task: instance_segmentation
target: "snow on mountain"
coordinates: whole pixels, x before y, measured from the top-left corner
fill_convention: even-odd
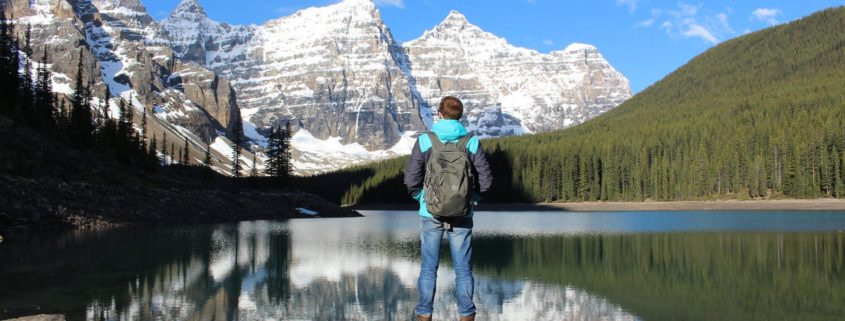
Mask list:
[[[466,126],[481,136],[498,136],[554,130],[580,123],[614,107],[631,96],[628,80],[609,65],[594,46],[575,43],[563,50],[545,54],[511,45],[504,39],[487,32],[469,22],[463,14],[453,10],[442,22],[416,39],[403,44],[410,59],[412,74],[416,81],[417,89],[430,105],[435,105],[441,97],[451,95],[464,99],[467,117]]]
[[[192,155],[204,155],[206,142],[211,142],[219,135],[231,135],[235,124],[241,120],[234,92],[228,81],[202,66],[174,58],[170,41],[161,27],[148,13],[139,0],[9,0],[0,3],[7,18],[17,26],[32,25],[32,45],[39,59],[43,50],[49,55],[47,65],[54,81],[53,91],[67,95],[61,99],[67,99],[75,90],[73,82],[77,75],[77,62],[82,63],[82,82],[90,85],[94,98],[92,102],[94,115],[106,112],[113,117],[119,117],[115,107],[121,99],[132,102],[138,120],[145,109],[152,112],[146,129],[139,128],[148,138],[168,136],[171,150],[184,147],[186,137]],[[212,152],[213,165],[221,172],[230,173],[228,155]],[[107,87],[112,94],[110,110],[105,112],[103,99]],[[15,29],[20,40],[27,28],[19,28]],[[251,162],[251,158],[243,161],[245,169]],[[200,163],[195,156],[193,163]]]
[[[388,149],[396,144],[407,130],[419,131],[425,128],[419,114],[419,100],[413,93],[407,75],[396,61],[403,52],[381,20],[378,10],[371,1],[350,0],[326,7],[304,9],[291,16],[273,20],[256,27],[227,27],[231,29],[243,28],[238,41],[218,42],[229,34],[223,24],[209,20],[193,0],[185,0],[163,24],[174,42],[177,57],[197,61],[198,52],[205,52],[206,66],[231,80],[238,93],[238,102],[251,116],[247,121],[261,133],[266,134],[270,126],[282,126],[289,121],[295,130],[303,129],[322,140],[340,136],[342,144],[358,144],[371,151]]]
[[[416,140],[416,132],[410,131],[403,132],[401,138],[394,145],[387,149],[374,151],[369,151],[359,143],[343,144],[341,137],[330,137],[324,140],[316,138],[306,129],[301,129],[293,135],[291,142],[295,149],[293,153],[294,159],[293,164],[298,173],[307,173],[311,174],[332,171],[358,164],[406,155],[410,154]]]
[[[168,17],[161,22],[162,29],[169,40],[175,55],[181,59],[210,67],[218,67],[222,64],[241,58],[243,51],[244,45],[252,36],[255,26],[231,26],[225,23],[220,23],[209,19],[204,10],[197,0],[183,0]]]
[[[296,133],[293,152],[297,173],[314,173],[409,153],[415,135],[432,125],[432,109],[443,95],[454,95],[466,102],[465,126],[483,138],[554,130],[580,123],[615,106],[631,96],[628,81],[605,60],[594,46],[577,43],[547,54],[515,46],[469,22],[463,14],[453,11],[439,24],[418,38],[403,44],[397,43],[371,0],[346,0],[329,6],[309,8],[260,25],[236,26],[210,20],[198,0],[183,0],[169,16],[159,24],[148,13],[139,0],[9,0],[4,6],[17,22],[31,24],[36,45],[48,45],[51,56],[50,64],[57,91],[70,93],[80,54],[86,66],[86,82],[91,81],[98,97],[107,85],[115,96],[138,100],[139,104],[165,109],[160,118],[164,127],[187,129],[203,141],[214,141],[219,134],[227,135],[240,121],[250,142],[264,146],[269,128],[290,123]],[[80,53],[80,42],[87,45]]]
[[[594,46],[575,43],[562,50],[545,54],[529,49],[517,47],[469,22],[460,12],[453,11],[439,24],[417,39],[399,45],[382,21],[378,10],[371,0],[346,0],[329,6],[308,8],[258,26],[229,26],[209,19],[197,0],[184,0],[162,24],[178,58],[202,64],[230,80],[237,91],[239,104],[244,111],[244,126],[248,136],[260,142],[271,126],[282,126],[289,121],[298,136],[294,141],[295,167],[299,173],[312,173],[409,153],[411,148],[402,142],[431,126],[433,108],[445,94],[457,96],[465,102],[465,126],[482,138],[548,131],[575,125],[614,107],[631,96],[628,80],[611,66]],[[313,147],[336,146],[330,150]]]

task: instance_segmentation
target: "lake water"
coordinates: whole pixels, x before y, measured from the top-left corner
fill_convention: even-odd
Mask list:
[[[845,320],[845,212],[711,212],[621,212],[599,213],[550,212],[477,212],[473,243],[478,320]],[[365,211],[366,218],[264,221],[181,227],[138,227],[97,231],[79,231],[0,242],[0,318],[43,313],[63,313],[71,320],[410,320],[417,298],[419,218],[415,212]],[[448,251],[444,248],[437,288],[434,320],[458,320]]]

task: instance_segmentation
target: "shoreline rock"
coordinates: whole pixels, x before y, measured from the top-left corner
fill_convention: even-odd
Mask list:
[[[27,316],[21,317],[2,320],[3,321],[65,321],[66,319],[64,315],[56,314],[41,314],[39,315]]]
[[[602,211],[697,211],[740,210],[746,211],[763,210],[774,210],[797,211],[805,210],[826,211],[845,211],[845,199],[782,199],[780,200],[742,200],[686,201],[671,201],[659,202],[655,201],[637,202],[582,202],[560,203],[481,203],[476,209],[480,211],[577,211],[581,212]],[[417,210],[418,204],[396,203],[398,204],[370,204],[351,206],[354,210]]]
[[[195,224],[267,219],[311,218],[315,216],[302,215],[296,208],[308,208],[320,213],[319,217],[359,217],[363,215],[352,209],[339,207],[313,194],[275,190],[244,189],[237,191],[218,189],[203,189],[187,186],[149,187],[97,184],[86,182],[60,182],[51,178],[26,178],[0,174],[0,209],[0,215],[3,219],[0,225],[0,234],[9,237],[29,231],[43,231],[76,229],[89,230],[132,225]]]

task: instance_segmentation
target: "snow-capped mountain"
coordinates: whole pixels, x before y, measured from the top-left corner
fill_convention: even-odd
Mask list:
[[[148,138],[169,136],[170,148],[188,148],[193,156],[193,163],[199,163],[207,143],[224,140],[241,120],[234,92],[228,81],[200,65],[176,59],[172,52],[170,41],[139,0],[12,0],[2,2],[3,11],[15,26],[18,38],[23,39],[26,26],[32,27],[32,45],[36,53],[47,52],[49,69],[55,82],[54,91],[66,95],[64,100],[73,94],[72,81],[77,75],[77,62],[81,61],[83,82],[92,84],[94,112],[100,114],[107,112],[112,117],[119,117],[117,106],[121,99],[131,104],[136,114],[136,124],[145,109],[150,115],[145,133]],[[229,156],[217,151],[211,153],[218,170],[228,173]],[[110,110],[104,111],[106,87],[111,91]]]
[[[254,32],[255,26],[232,26],[225,23],[220,23],[209,19],[204,10],[197,0],[186,0],[181,2],[173,12],[165,19],[161,23],[162,28],[165,33],[176,56],[183,60],[189,61],[204,66],[215,66],[219,67],[222,63],[242,59],[243,47],[246,42],[250,40]]]
[[[594,46],[575,43],[563,50],[545,54],[511,45],[505,40],[469,23],[463,15],[454,11],[441,23],[418,38],[403,44],[397,44],[372,0],[346,0],[326,7],[309,8],[258,26],[231,26],[209,19],[196,0],[184,0],[162,24],[170,39],[177,57],[200,63],[229,79],[237,92],[247,134],[260,143],[269,126],[278,126],[290,121],[297,133],[294,139],[296,166],[300,172],[324,171],[371,160],[409,153],[413,135],[431,126],[433,108],[442,96],[454,95],[465,101],[466,110],[464,124],[478,136],[491,137],[547,131],[577,124],[616,106],[631,96],[628,81],[605,60]]]
[[[154,113],[161,129],[180,142],[187,135],[196,155],[203,155],[205,142],[219,147],[215,156],[221,164],[226,163],[227,139],[240,124],[253,143],[262,144],[270,127],[290,123],[296,133],[293,139],[295,167],[299,173],[314,173],[409,153],[414,135],[431,127],[433,108],[442,96],[455,95],[466,102],[465,125],[479,136],[492,137],[545,131],[577,124],[616,106],[631,95],[627,80],[609,65],[594,46],[578,44],[547,54],[510,45],[507,41],[471,24],[464,16],[454,10],[445,20],[418,38],[401,45],[394,39],[372,0],[346,0],[329,6],[310,8],[258,25],[236,26],[210,20],[198,0],[185,0],[161,23],[154,21],[139,0],[12,0],[3,2],[4,12],[18,24],[33,24],[33,45],[49,48],[56,91],[70,95],[80,53],[85,66],[84,79],[92,81],[97,98],[102,96],[107,85],[112,93]]]
[[[580,123],[616,106],[631,96],[628,80],[613,68],[592,45],[574,43],[563,50],[544,54],[528,49],[516,47],[470,23],[462,13],[453,10],[442,22],[419,38],[405,43],[417,89],[430,106],[436,105],[440,98],[447,95],[456,96],[464,100],[469,129],[483,136],[498,136],[549,131]]]
[[[163,24],[169,33],[178,35],[178,43],[197,48],[197,44],[205,44],[206,57],[212,57],[205,65],[231,80],[238,93],[240,107],[252,117],[247,120],[260,129],[283,124],[289,120],[296,130],[305,131],[322,141],[338,137],[343,144],[356,143],[371,151],[387,149],[397,143],[405,132],[422,130],[424,126],[419,114],[419,100],[414,94],[406,71],[400,63],[403,50],[396,43],[382,21],[374,3],[364,0],[347,1],[327,7],[305,9],[291,16],[273,20],[255,28],[244,28],[240,39],[247,40],[241,48],[217,43],[215,39],[225,39],[226,31],[222,25],[207,18],[193,0],[185,0]],[[186,57],[203,50],[187,50]],[[221,48],[233,49],[229,53],[221,54]],[[200,30],[213,30],[212,34],[203,34]]]

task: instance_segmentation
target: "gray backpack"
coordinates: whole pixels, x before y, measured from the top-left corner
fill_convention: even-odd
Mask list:
[[[427,134],[431,141],[432,145],[429,159],[427,163],[424,181],[424,199],[428,212],[438,218],[449,218],[465,216],[469,212],[474,180],[472,169],[472,164],[467,154],[466,145],[470,137],[466,135],[456,143],[442,143],[434,133],[428,132]]]

